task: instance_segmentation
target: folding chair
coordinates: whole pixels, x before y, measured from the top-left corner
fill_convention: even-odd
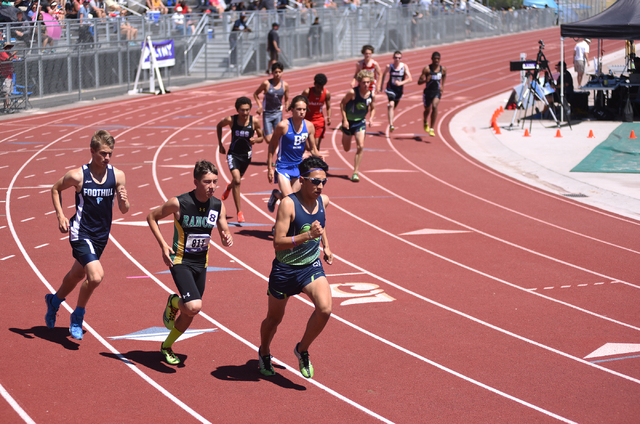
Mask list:
[[[31,108],[31,105],[29,101],[29,96],[33,93],[33,89],[34,85],[27,86],[23,85],[16,85],[16,77],[14,72],[13,79],[13,87],[12,98],[14,98],[13,102],[15,103],[11,109],[24,109]]]

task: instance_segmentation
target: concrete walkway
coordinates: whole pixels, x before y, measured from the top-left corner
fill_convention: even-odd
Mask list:
[[[508,129],[514,112],[505,110],[497,120],[501,130],[501,135],[496,135],[489,125],[493,111],[506,105],[510,92],[506,92],[467,108],[456,115],[451,122],[450,131],[457,143],[470,155],[490,167],[517,180],[552,193],[573,198],[578,201],[640,221],[640,173],[615,173],[571,172],[592,150],[606,139],[622,122],[616,121],[582,121],[573,125],[572,130],[568,126],[560,128],[561,138],[556,137],[558,129],[554,122],[549,120],[534,120],[530,137],[525,137],[521,122]],[[619,53],[605,58],[604,64],[619,62]],[[594,138],[588,138],[589,131],[593,131]],[[530,128],[528,119],[524,128]]]

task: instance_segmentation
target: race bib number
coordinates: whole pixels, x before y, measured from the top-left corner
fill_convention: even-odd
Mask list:
[[[186,241],[185,246],[185,252],[190,253],[196,253],[208,250],[208,246],[210,239],[210,234],[189,234]]]
[[[213,227],[216,227],[218,216],[218,211],[213,210],[209,210],[208,216],[207,219],[207,223]]]

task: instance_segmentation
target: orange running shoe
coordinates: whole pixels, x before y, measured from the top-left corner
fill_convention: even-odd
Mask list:
[[[239,211],[237,217],[237,222],[239,223],[243,223],[245,222],[245,218],[244,217],[243,212]]]
[[[223,201],[227,199],[228,198],[231,191],[231,184],[228,184],[222,196],[222,199]]]

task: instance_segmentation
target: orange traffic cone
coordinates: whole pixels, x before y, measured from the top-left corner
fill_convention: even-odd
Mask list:
[[[634,130],[632,130],[630,135],[629,138],[630,139],[637,139],[636,134],[635,136]]]
[[[504,109],[502,105],[501,104],[499,111],[500,109],[500,113],[503,113],[504,111]]]
[[[524,134],[523,137],[531,137],[529,132],[528,129],[525,128]]]
[[[556,134],[555,137],[556,138],[561,138],[562,136],[560,130],[561,129],[558,129]]]
[[[595,137],[592,130],[591,129],[588,135],[588,138],[595,138]]]
[[[495,131],[496,136],[497,135],[501,135],[500,127],[497,124],[493,127]]]

